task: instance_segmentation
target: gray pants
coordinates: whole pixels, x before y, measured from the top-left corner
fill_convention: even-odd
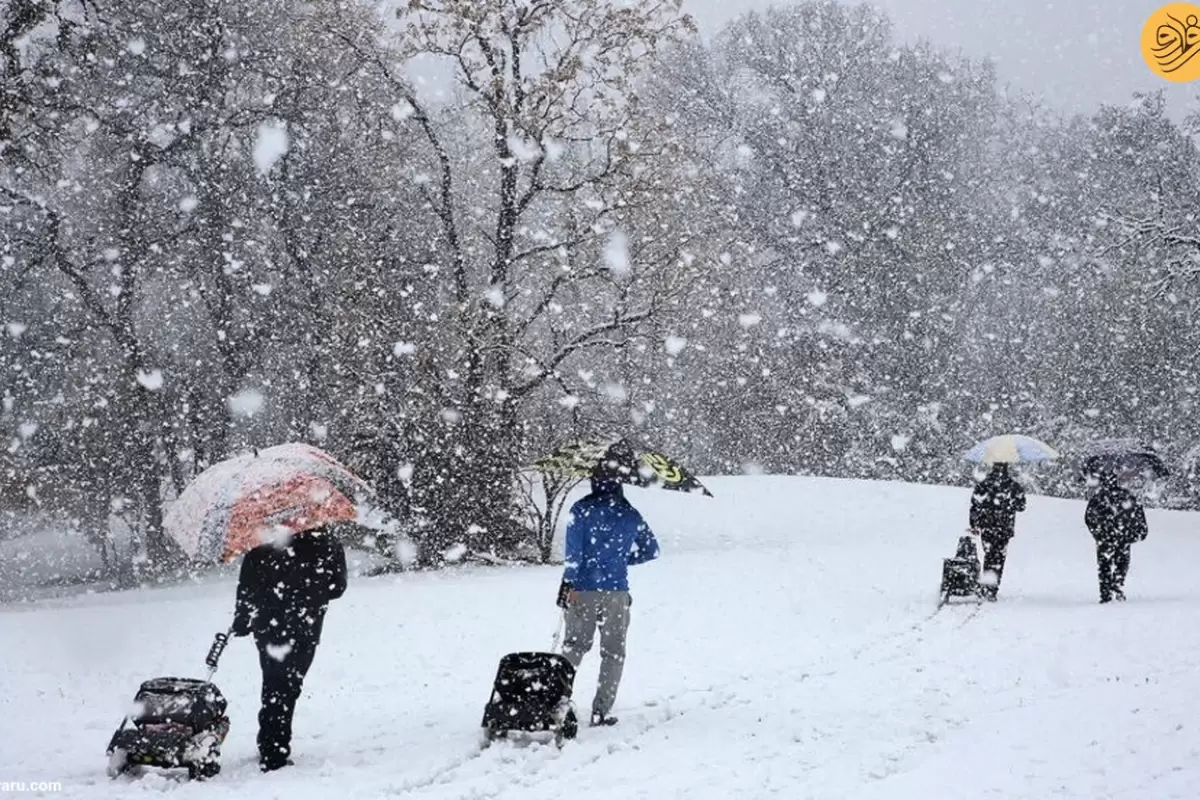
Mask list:
[[[577,593],[575,601],[567,609],[563,655],[578,669],[585,654],[592,649],[596,627],[600,628],[600,649],[601,661],[598,686],[592,706],[592,714],[608,715],[615,701],[622,675],[625,658],[626,636],[630,618],[631,596],[626,591],[584,591]]]

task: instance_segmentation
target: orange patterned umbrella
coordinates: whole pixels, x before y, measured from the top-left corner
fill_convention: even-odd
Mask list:
[[[202,562],[230,561],[253,547],[336,522],[358,520],[361,504],[373,495],[371,487],[326,453],[308,445],[294,443],[276,446],[220,462],[197,476],[168,509],[163,523],[166,531],[192,559]]]

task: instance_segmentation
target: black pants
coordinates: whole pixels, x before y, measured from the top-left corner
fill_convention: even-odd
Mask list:
[[[983,586],[983,590],[986,595],[994,598],[998,592],[1006,561],[1007,550],[1011,537],[1007,536],[989,536],[985,534],[981,536],[984,553],[983,564],[982,568],[985,575],[990,572],[994,574],[994,579],[987,575],[987,583]]]
[[[292,721],[296,703],[301,693],[304,678],[312,663],[315,653],[316,641],[308,637],[299,637],[284,642],[256,637],[263,680],[259,722],[258,745],[261,765],[273,767],[283,766],[291,753]]]
[[[1100,540],[1097,543],[1097,556],[1099,576],[1100,597],[1102,602],[1108,602],[1115,596],[1123,597],[1123,589],[1130,564],[1131,550],[1131,543],[1126,541]]]

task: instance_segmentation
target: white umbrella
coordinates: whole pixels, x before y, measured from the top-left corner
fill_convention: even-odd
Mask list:
[[[1048,445],[1032,437],[1018,434],[1008,434],[990,438],[976,444],[964,455],[964,459],[971,462],[987,464],[1002,463],[1025,463],[1058,459],[1060,454]]]
[[[358,520],[372,495],[371,487],[324,451],[302,443],[289,443],[235,456],[218,463],[198,475],[166,510],[163,527],[190,558],[210,563],[230,558],[265,541],[262,534],[273,528],[286,528],[293,532],[316,528],[331,522]]]

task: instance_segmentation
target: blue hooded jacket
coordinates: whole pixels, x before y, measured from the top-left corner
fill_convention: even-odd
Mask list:
[[[620,482],[605,480],[592,480],[592,493],[573,504],[566,532],[564,581],[569,582],[576,591],[628,591],[628,566],[649,562],[658,557],[660,551],[658,542],[641,515],[624,497]]]

